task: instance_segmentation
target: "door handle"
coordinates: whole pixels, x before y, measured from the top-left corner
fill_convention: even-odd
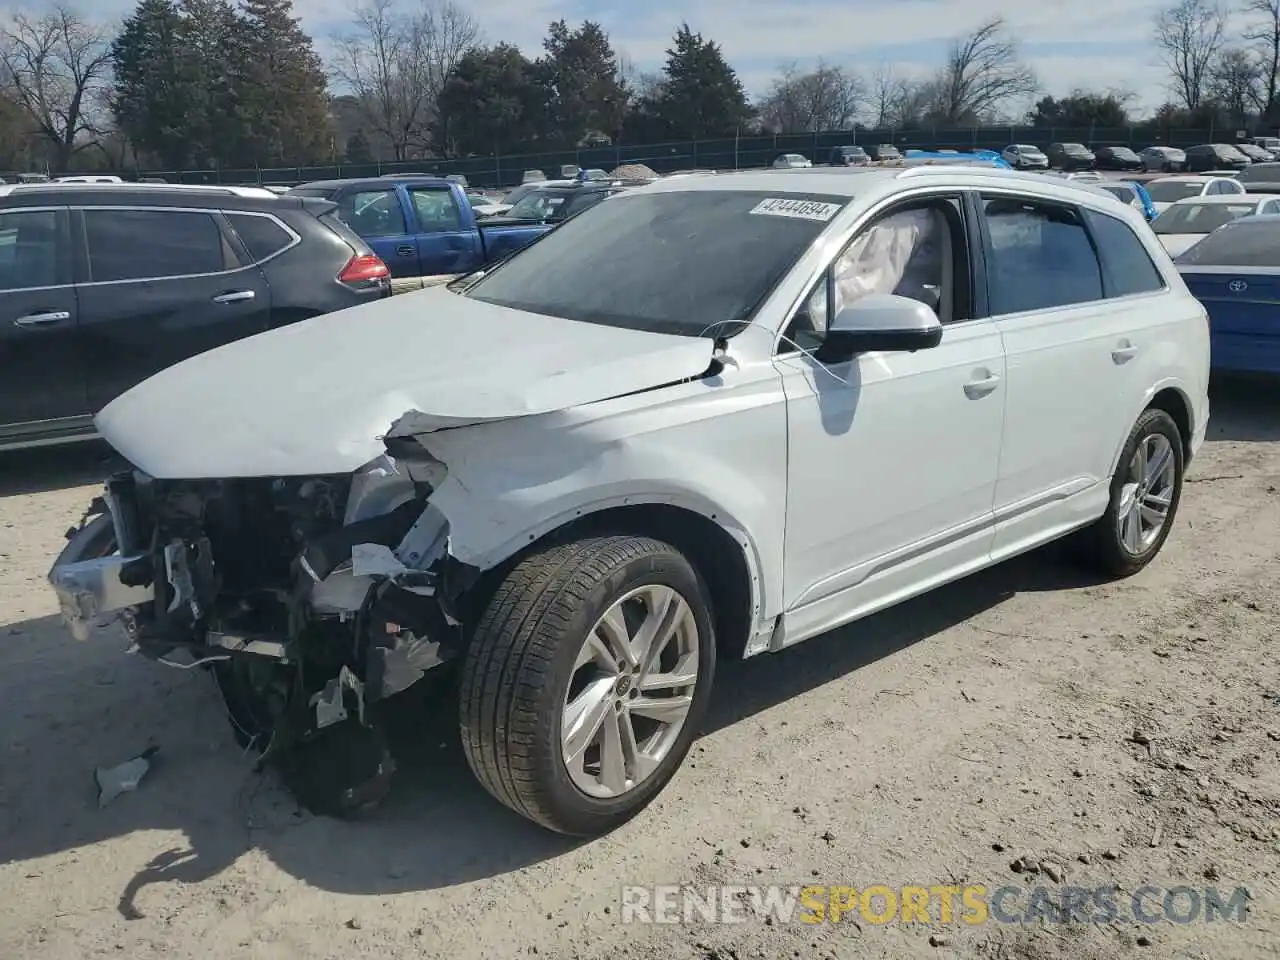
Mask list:
[[[397,255],[402,256],[412,256],[415,251],[415,247],[405,244],[407,245],[401,245],[396,248]]]
[[[29,327],[40,326],[69,320],[71,316],[70,311],[53,311],[27,315],[14,320],[13,325],[21,327]]]
[[[1138,352],[1138,348],[1128,341],[1122,341],[1116,348],[1112,350],[1111,355],[1113,362],[1119,365],[1127,362],[1135,356]]]
[[[964,386],[964,391],[969,398],[976,399],[988,395],[996,389],[1000,381],[1000,377],[995,375],[989,375],[984,378],[969,381]]]
[[[249,301],[255,299],[256,293],[252,290],[244,290],[225,293],[212,298],[212,303],[222,304]]]

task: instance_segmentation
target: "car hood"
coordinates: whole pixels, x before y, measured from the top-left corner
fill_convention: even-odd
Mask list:
[[[1159,240],[1171,257],[1175,257],[1184,252],[1205,237],[1203,234],[1157,234]]]
[[[225,345],[164,370],[110,402],[94,419],[98,432],[138,469],[163,479],[309,475],[351,472],[385,451],[381,440],[393,422],[412,411],[415,433],[551,412],[699,376],[711,366],[713,340],[644,332],[521,312],[433,288],[321,316]]]

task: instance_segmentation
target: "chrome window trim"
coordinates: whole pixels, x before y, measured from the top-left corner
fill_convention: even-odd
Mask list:
[[[191,274],[154,276],[105,281],[92,280],[75,285],[80,288],[110,286],[125,284],[174,280],[184,280],[234,275],[257,267],[297,246],[302,238],[294,231],[272,214],[255,211],[228,211],[218,207],[209,208],[203,207],[135,205],[72,205],[71,210],[83,213],[91,211],[106,211],[192,213],[204,214],[214,218],[231,213],[269,217],[286,230],[293,239],[289,246],[266,258],[228,270]],[[86,255],[91,259],[88,249],[88,239],[86,234]]]

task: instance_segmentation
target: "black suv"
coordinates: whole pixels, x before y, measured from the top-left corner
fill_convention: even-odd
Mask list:
[[[138,184],[0,186],[0,449],[27,447],[93,437],[92,416],[115,397],[158,371],[211,348],[282,325],[391,295],[388,269],[361,240],[333,215],[336,204],[322,200],[276,196],[265,189]],[[302,369],[282,372],[282,378],[299,375]]]

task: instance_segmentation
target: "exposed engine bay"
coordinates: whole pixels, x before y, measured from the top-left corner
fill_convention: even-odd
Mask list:
[[[108,615],[121,619],[133,651],[171,666],[206,668],[214,674],[239,743],[280,763],[285,778],[303,803],[317,813],[351,813],[378,801],[388,790],[394,765],[377,721],[379,703],[419,681],[426,672],[455,658],[461,650],[461,619],[455,605],[479,573],[447,554],[447,522],[427,501],[445,468],[409,440],[400,458],[384,457],[351,475],[213,480],[159,480],[134,470],[113,475],[50,574],[68,621],[82,633]]]

